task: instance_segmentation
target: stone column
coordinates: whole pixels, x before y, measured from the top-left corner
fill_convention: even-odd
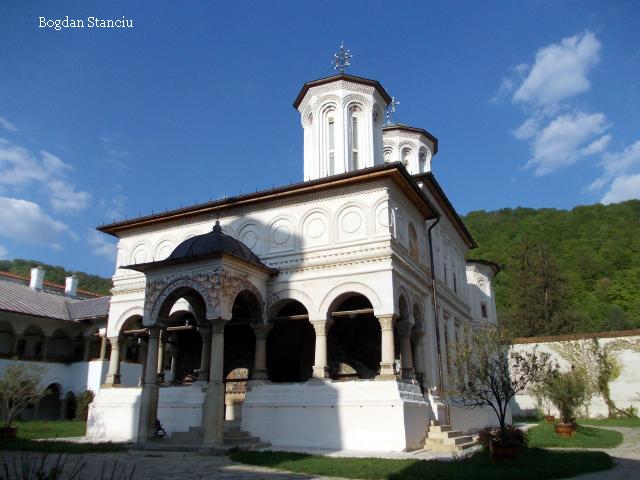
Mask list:
[[[211,327],[212,333],[211,349],[210,372],[205,401],[204,443],[222,444],[223,430],[223,424],[225,416],[225,385],[223,376],[224,374],[224,328],[227,321],[221,318],[212,321]]]
[[[400,343],[402,367],[402,379],[414,379],[414,374],[413,361],[411,349],[411,331],[414,325],[407,321],[395,323],[400,339]]]
[[[316,335],[315,356],[315,363],[313,367],[313,378],[317,378],[324,379],[329,378],[329,367],[327,363],[327,336],[330,326],[335,322],[332,320],[320,320],[311,322],[315,330]]]
[[[395,361],[394,332],[394,327],[395,319],[394,315],[387,315],[378,317],[382,332],[381,351],[381,364],[380,375],[376,378],[382,380],[395,379],[394,363]]]
[[[178,371],[178,340],[177,336],[174,332],[169,339],[169,350],[171,357],[170,386],[176,385],[177,381]]]
[[[417,377],[419,381],[426,382],[426,368],[424,350],[423,339],[426,333],[413,331],[411,334],[411,341],[414,347],[413,351],[414,357],[414,369]]]
[[[153,380],[143,385],[140,401],[140,409],[137,442],[146,444],[147,440],[155,437],[158,404],[159,388],[156,381],[157,375],[160,328],[149,327],[149,333],[147,361],[145,372],[145,378]]]
[[[106,336],[101,336],[101,340],[100,361],[106,361],[107,359],[107,353],[108,341]]]
[[[164,349],[165,347],[164,338],[166,334],[164,330],[160,332],[158,350],[157,373],[157,381],[159,385],[164,385],[165,381],[164,376],[164,364],[165,366],[164,357]]]
[[[209,373],[211,358],[211,343],[212,339],[211,328],[210,324],[203,324],[198,326],[198,331],[201,335],[203,344],[202,345],[201,361],[200,368],[198,372],[198,382],[207,382],[209,378]]]
[[[272,325],[260,324],[252,324],[251,326],[254,332],[256,338],[254,367],[252,375],[252,380],[268,380],[268,372],[266,366],[266,341],[269,331],[273,328]]]
[[[60,407],[59,420],[63,421],[67,420],[68,400],[68,396],[64,396],[60,403]]]
[[[43,335],[43,340],[41,356],[44,359],[46,359],[48,355],[50,345],[51,337],[49,336]]]
[[[116,385],[120,385],[120,344],[121,340],[120,337],[110,337],[109,340],[111,344],[111,353],[109,361],[109,369],[106,378],[105,383],[102,387],[111,387]]]
[[[140,345],[142,358],[141,369],[141,376],[139,380],[138,386],[140,387],[144,386],[146,377],[146,368],[148,360],[148,347],[149,341],[148,337],[140,336],[138,339],[138,344]]]
[[[85,338],[85,344],[84,348],[83,361],[87,362],[91,360],[90,356],[91,344],[91,336],[89,336]]]

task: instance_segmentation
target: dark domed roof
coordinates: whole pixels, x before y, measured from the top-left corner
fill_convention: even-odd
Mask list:
[[[211,232],[189,238],[176,247],[171,254],[166,260],[171,261],[181,260],[204,256],[219,254],[230,254],[243,260],[263,268],[269,269],[245,244],[222,232],[222,228],[217,220]]]
[[[142,264],[133,265],[121,267],[140,271],[143,271],[151,267],[181,263],[185,261],[190,261],[212,256],[227,254],[254,265],[262,269],[272,273],[278,272],[277,270],[267,266],[246,245],[223,232],[218,220],[211,232],[192,237],[184,241],[175,248],[169,257],[163,260]]]

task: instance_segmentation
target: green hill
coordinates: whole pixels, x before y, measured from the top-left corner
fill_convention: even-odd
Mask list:
[[[495,279],[496,300],[501,324],[518,324],[518,316],[523,310],[523,285],[532,280],[523,273],[524,243],[529,245],[529,255],[546,250],[549,254],[549,262],[555,262],[559,271],[557,282],[565,301],[563,309],[564,325],[558,332],[593,332],[640,328],[640,200],[632,200],[618,204],[579,206],[571,210],[516,208],[491,212],[479,211],[471,212],[462,218],[480,247],[469,252],[469,257],[482,258],[497,261],[504,269]],[[542,326],[536,331],[528,334],[542,334],[546,329]]]
[[[30,269],[39,266],[43,267],[45,271],[44,281],[61,285],[65,285],[65,278],[73,274],[78,278],[78,288],[87,291],[106,295],[110,295],[110,290],[112,287],[112,280],[95,275],[90,275],[84,272],[67,271],[62,266],[51,266],[35,260],[27,260],[15,259],[13,260],[0,260],[0,271],[3,271],[27,277],[31,277]]]

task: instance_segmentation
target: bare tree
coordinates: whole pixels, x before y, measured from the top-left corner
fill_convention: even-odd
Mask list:
[[[0,380],[0,409],[2,412],[5,423],[5,427],[10,427],[12,422],[21,411],[41,398],[47,393],[45,389],[40,387],[40,383],[47,370],[45,367],[28,363],[13,359],[6,368]]]
[[[455,391],[448,395],[453,405],[465,408],[490,407],[497,414],[501,430],[501,440],[505,441],[505,428],[507,409],[510,401],[515,395],[524,391],[531,385],[539,381],[545,372],[551,369],[550,357],[548,353],[538,352],[536,345],[531,351],[519,352],[512,349],[509,336],[486,323],[479,331],[467,331],[462,340],[455,343],[450,347],[449,382]]]

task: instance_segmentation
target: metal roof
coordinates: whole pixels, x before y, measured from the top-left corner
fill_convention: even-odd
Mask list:
[[[35,316],[67,321],[72,321],[104,316],[108,316],[110,296],[89,299],[73,298],[47,291],[38,292],[25,285],[0,280],[0,310]]]

